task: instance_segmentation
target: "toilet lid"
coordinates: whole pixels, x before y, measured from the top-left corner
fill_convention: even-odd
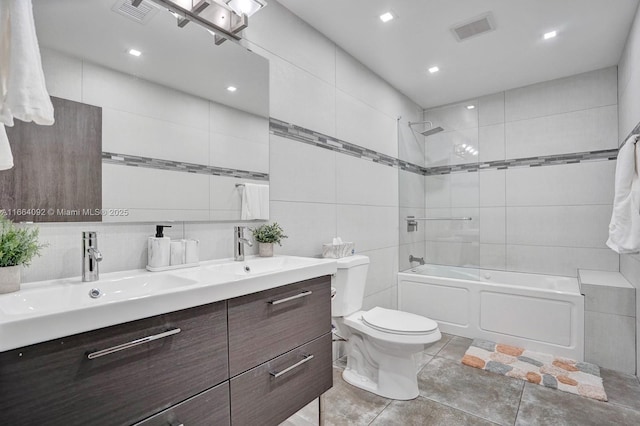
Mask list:
[[[398,334],[427,334],[433,332],[438,328],[438,324],[434,321],[428,318],[418,315],[406,312],[382,308],[376,307],[362,314],[362,319],[364,323],[373,328],[385,332],[390,332]]]

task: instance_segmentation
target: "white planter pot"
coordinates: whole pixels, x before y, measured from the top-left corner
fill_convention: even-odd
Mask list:
[[[0,294],[7,293],[15,292],[20,290],[21,274],[21,266],[17,265],[19,266],[0,267]]]
[[[273,255],[273,243],[259,243],[259,256],[264,257],[272,257]]]

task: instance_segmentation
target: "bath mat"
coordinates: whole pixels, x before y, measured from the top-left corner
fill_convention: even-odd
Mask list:
[[[475,339],[461,360],[463,364],[537,384],[606,402],[607,398],[603,385],[603,381],[600,375],[600,369],[597,365],[584,362],[577,362],[571,359],[558,357],[548,354],[529,351],[522,348],[501,344],[479,339]]]

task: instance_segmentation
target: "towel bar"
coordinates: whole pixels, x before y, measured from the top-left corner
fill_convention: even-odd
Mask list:
[[[437,221],[441,220],[458,221],[468,221],[472,220],[472,217],[459,217],[427,218],[417,218],[413,216],[408,216],[404,219],[407,221],[407,232],[412,232],[417,231],[418,227],[418,221]]]

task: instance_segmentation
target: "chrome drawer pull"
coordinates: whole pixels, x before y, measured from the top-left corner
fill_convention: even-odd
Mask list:
[[[93,359],[105,356],[114,353],[127,349],[134,347],[153,341],[177,334],[181,332],[181,328],[175,328],[162,333],[142,338],[135,340],[109,348],[103,350],[92,352],[87,355],[88,359]]]
[[[306,355],[303,355],[303,359],[281,371],[277,372],[270,372],[271,375],[275,378],[277,378],[298,367],[314,358],[314,355],[310,354]]]
[[[280,304],[307,296],[311,295],[313,291],[303,291],[302,293],[282,299],[270,301],[267,303],[274,305]]]

